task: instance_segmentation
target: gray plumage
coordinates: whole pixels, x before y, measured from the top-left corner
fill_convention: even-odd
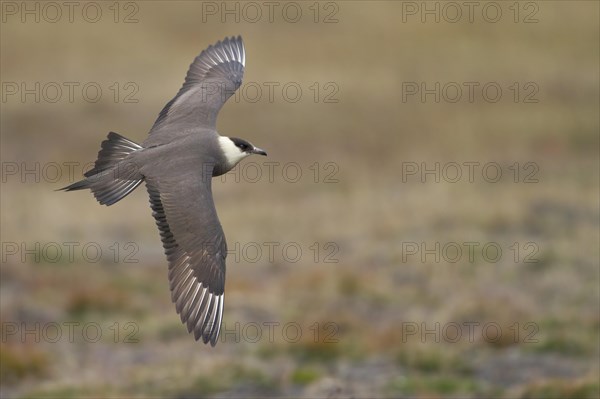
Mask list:
[[[245,52],[242,40],[239,36],[221,41],[203,51],[192,63],[182,87],[173,99],[166,104],[150,131],[148,138],[139,145],[112,131],[103,143],[94,168],[85,174],[85,179],[63,189],[68,191],[89,188],[100,204],[111,205],[123,198],[144,181],[150,197],[150,203],[169,265],[168,277],[173,301],[182,321],[198,340],[215,345],[219,335],[223,311],[227,247],[225,237],[212,198],[211,179],[228,171],[243,158],[251,154],[267,155],[264,151],[241,139],[222,137],[216,131],[216,118],[222,106],[241,84],[244,71]]]

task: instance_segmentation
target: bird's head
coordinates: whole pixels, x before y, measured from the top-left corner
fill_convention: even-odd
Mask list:
[[[247,141],[239,138],[232,138],[223,136],[219,136],[219,144],[229,167],[232,168],[243,159],[250,155],[255,154],[266,156],[266,152]]]

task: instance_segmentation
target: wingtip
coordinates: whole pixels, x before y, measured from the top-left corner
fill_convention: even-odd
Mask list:
[[[235,43],[239,42],[243,47],[244,42],[242,36],[238,34],[239,35],[228,36],[224,38],[209,46],[210,47],[216,47],[223,44],[227,44],[232,42]]]
[[[224,39],[216,43],[214,46],[217,47],[221,45],[228,45],[231,49],[236,48],[235,56],[245,67],[245,45],[241,33],[236,36],[231,36]]]

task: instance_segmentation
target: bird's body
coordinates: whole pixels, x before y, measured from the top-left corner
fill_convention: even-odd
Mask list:
[[[219,135],[215,126],[217,114],[224,103],[241,84],[246,53],[240,36],[223,40],[203,51],[192,63],[183,86],[177,94],[163,109],[145,141],[140,145],[112,132],[103,143],[94,168],[85,174],[85,179],[63,188],[68,191],[90,188],[100,204],[112,205],[130,193],[144,181],[150,196],[150,203],[169,265],[169,279],[172,299],[181,318],[198,341],[202,337],[204,343],[216,344],[222,319],[225,279],[226,240],[212,199],[211,179],[232,169],[242,159],[252,154],[267,155],[264,151],[243,140]]]

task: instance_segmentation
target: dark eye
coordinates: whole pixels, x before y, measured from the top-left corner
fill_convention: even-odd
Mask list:
[[[241,143],[243,144],[239,144],[239,148],[240,148],[245,151],[247,148],[248,150],[248,145]]]

